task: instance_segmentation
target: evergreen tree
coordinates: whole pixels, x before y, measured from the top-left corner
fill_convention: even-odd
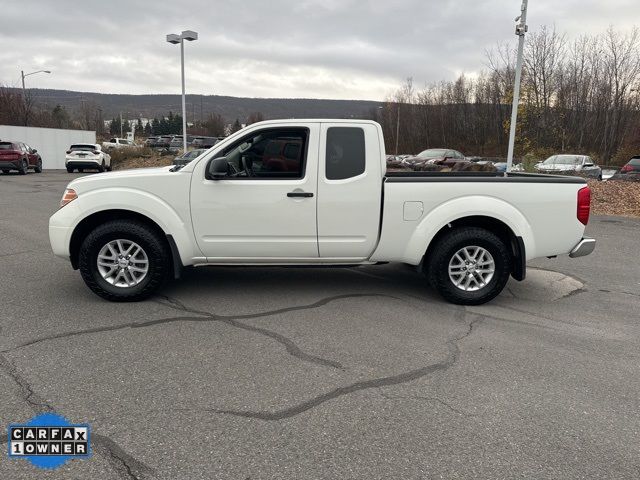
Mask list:
[[[119,135],[120,133],[120,119],[119,117],[115,117],[111,120],[110,124],[109,131],[111,135]]]
[[[240,124],[239,119],[236,119],[231,128],[230,133],[231,134],[236,132],[242,129],[242,125]]]
[[[156,118],[154,118],[152,122],[151,130],[152,134],[156,135],[160,135],[161,133],[160,129],[161,131],[160,121]]]
[[[140,136],[144,133],[144,129],[143,127],[141,118],[139,117],[137,120],[136,126],[135,129],[135,134],[136,136]]]

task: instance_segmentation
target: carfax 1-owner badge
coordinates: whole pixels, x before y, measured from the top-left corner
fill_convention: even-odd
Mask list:
[[[9,425],[7,433],[8,437],[8,454],[11,459],[26,459],[37,467],[53,469],[61,466],[69,460],[75,458],[87,458],[91,455],[90,438],[90,427],[85,424],[72,424],[62,416],[51,413],[45,413],[36,416],[25,424],[15,424]]]

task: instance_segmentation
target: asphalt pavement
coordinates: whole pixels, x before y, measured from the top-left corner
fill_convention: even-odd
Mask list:
[[[25,461],[0,456],[0,479],[114,478],[217,479],[562,478],[635,479],[640,477],[640,269],[639,253],[640,220],[618,217],[593,217],[586,233],[598,239],[597,249],[590,257],[547,259],[531,262],[525,282],[510,281],[502,294],[488,305],[466,308],[445,304],[414,269],[395,264],[355,268],[196,268],[149,301],[127,304],[106,302],[90,292],[67,262],[52,255],[46,225],[72,175],[62,171],[0,176],[0,269],[2,281],[0,312],[0,428],[27,421],[36,413],[51,411],[92,427],[94,453],[89,460],[73,460],[58,470],[43,472]]]

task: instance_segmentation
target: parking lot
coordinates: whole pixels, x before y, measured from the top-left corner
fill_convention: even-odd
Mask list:
[[[30,419],[36,412],[53,411],[74,422],[91,424],[94,454],[89,460],[73,460],[59,470],[43,473],[25,461],[0,458],[0,478],[164,478],[168,479],[357,478],[638,478],[640,474],[640,263],[637,258],[640,220],[618,217],[593,217],[586,233],[599,241],[595,254],[580,259],[560,258],[531,262],[525,282],[510,281],[503,294],[488,305],[464,308],[444,303],[413,269],[397,264],[355,268],[193,268],[151,301],[129,304],[108,303],[91,293],[68,263],[51,255],[46,225],[72,175],[59,172],[0,176],[0,268],[3,286],[0,313],[0,422],[4,427]]]

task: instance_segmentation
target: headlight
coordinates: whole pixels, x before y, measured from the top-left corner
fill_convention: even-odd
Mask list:
[[[62,208],[63,207],[72,201],[78,198],[77,193],[72,189],[66,188],[62,198],[60,202],[60,207]]]

